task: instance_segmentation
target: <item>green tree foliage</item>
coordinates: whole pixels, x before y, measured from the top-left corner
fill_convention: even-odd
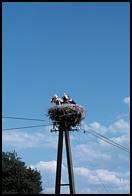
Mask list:
[[[42,182],[41,181],[41,177],[40,173],[36,170],[26,166],[24,162],[22,162],[20,157],[18,157],[16,152],[15,151],[13,152],[2,152],[2,193],[4,194],[8,193],[23,194],[25,193],[36,194],[40,193],[42,190],[42,185],[41,187]]]

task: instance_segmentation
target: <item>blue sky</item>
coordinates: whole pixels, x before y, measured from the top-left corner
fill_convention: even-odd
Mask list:
[[[83,126],[90,126],[99,132],[121,144],[129,148],[129,118],[130,96],[130,7],[129,3],[38,3],[9,3],[3,3],[2,14],[2,45],[3,49],[2,56],[2,109],[3,115],[8,116],[35,118],[40,118],[45,119],[45,124],[49,123],[49,119],[46,116],[48,107],[51,107],[50,100],[51,96],[56,93],[61,97],[64,91],[68,92],[77,102],[86,108],[87,114]],[[106,192],[96,178],[98,176],[106,185],[111,184],[113,187],[112,179],[115,179],[115,188],[109,186],[109,192],[113,194],[116,190],[120,193],[129,193],[129,154],[109,145],[105,144],[92,136],[87,136],[81,133],[71,133],[72,141],[73,161],[75,169],[75,180],[78,193],[104,193]],[[42,174],[46,175],[47,181],[44,185],[46,193],[52,193],[54,190],[55,171],[50,168],[55,168],[57,139],[57,134],[51,134],[48,127],[42,128],[34,128],[30,130],[13,130],[9,132],[3,132],[3,151],[11,150],[15,149],[25,162],[29,165],[35,166],[41,169]],[[19,126],[42,124],[41,122],[33,122],[17,121],[3,119],[3,128]],[[63,164],[64,174],[63,180],[65,181],[66,165],[65,156]],[[98,147],[98,157],[93,156]],[[116,159],[117,152],[119,157]],[[95,184],[92,183],[94,178]],[[96,184],[97,189],[94,188]],[[87,176],[83,175],[87,173]]]

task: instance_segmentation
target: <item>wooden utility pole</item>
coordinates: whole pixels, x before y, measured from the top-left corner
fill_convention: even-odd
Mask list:
[[[71,131],[78,130],[78,125],[79,127],[82,120],[83,119],[84,119],[85,110],[84,109],[82,106],[75,104],[71,104],[70,102],[61,104],[59,106],[57,102],[56,101],[56,106],[50,107],[48,110],[48,114],[53,123],[53,129],[51,130],[52,132],[56,131],[59,132],[58,138],[58,142],[57,161],[56,173],[55,190],[55,194],[60,194],[61,192],[61,186],[69,186],[70,194],[75,194],[75,186],[74,181],[73,168],[71,151],[70,140],[70,136],[69,134]],[[67,163],[68,173],[69,183],[67,184],[62,184],[61,182],[62,164],[63,144],[63,139],[65,136],[66,152]]]
[[[72,160],[71,151],[70,142],[69,131],[67,131],[59,130],[58,146],[57,159],[56,176],[55,193],[56,194],[60,194],[60,190],[61,186],[69,186],[70,192],[70,194],[75,194],[75,189],[74,180],[73,169]],[[65,138],[66,150],[67,162],[68,168],[69,184],[61,184],[61,177],[62,161],[63,144],[63,135]],[[64,134],[65,132],[65,136]]]

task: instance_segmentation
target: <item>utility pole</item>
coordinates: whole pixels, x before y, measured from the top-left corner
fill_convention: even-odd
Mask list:
[[[55,193],[56,194],[60,194],[61,186],[69,186],[70,192],[70,194],[75,194],[75,189],[74,180],[73,169],[72,160],[71,151],[70,142],[69,131],[59,130],[58,146],[57,159],[56,176]],[[63,135],[65,138],[66,150],[67,162],[68,168],[69,184],[61,184],[61,177],[62,161],[63,144]]]
[[[48,109],[48,114],[53,123],[53,129],[51,129],[51,132],[58,132],[58,141],[57,160],[56,173],[55,190],[55,194],[61,194],[61,186],[69,186],[70,194],[75,194],[75,189],[74,178],[73,169],[72,158],[70,142],[70,136],[69,134],[71,131],[78,130],[82,119],[84,119],[85,111],[83,107],[74,103],[72,104],[69,102],[65,104],[58,104],[58,102],[56,102],[56,105]],[[69,183],[65,184],[61,184],[62,164],[63,144],[63,138],[65,138],[66,156],[67,160],[68,176]],[[55,95],[52,99],[52,101],[55,99],[57,99]]]

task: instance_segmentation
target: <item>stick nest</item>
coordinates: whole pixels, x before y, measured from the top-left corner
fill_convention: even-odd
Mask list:
[[[57,105],[49,108],[48,111],[49,118],[52,120],[53,124],[58,126],[59,130],[71,130],[71,128],[76,126],[79,125],[80,125],[82,119],[84,119],[85,114],[84,109],[83,107],[78,105],[72,104],[65,104],[63,105]]]

